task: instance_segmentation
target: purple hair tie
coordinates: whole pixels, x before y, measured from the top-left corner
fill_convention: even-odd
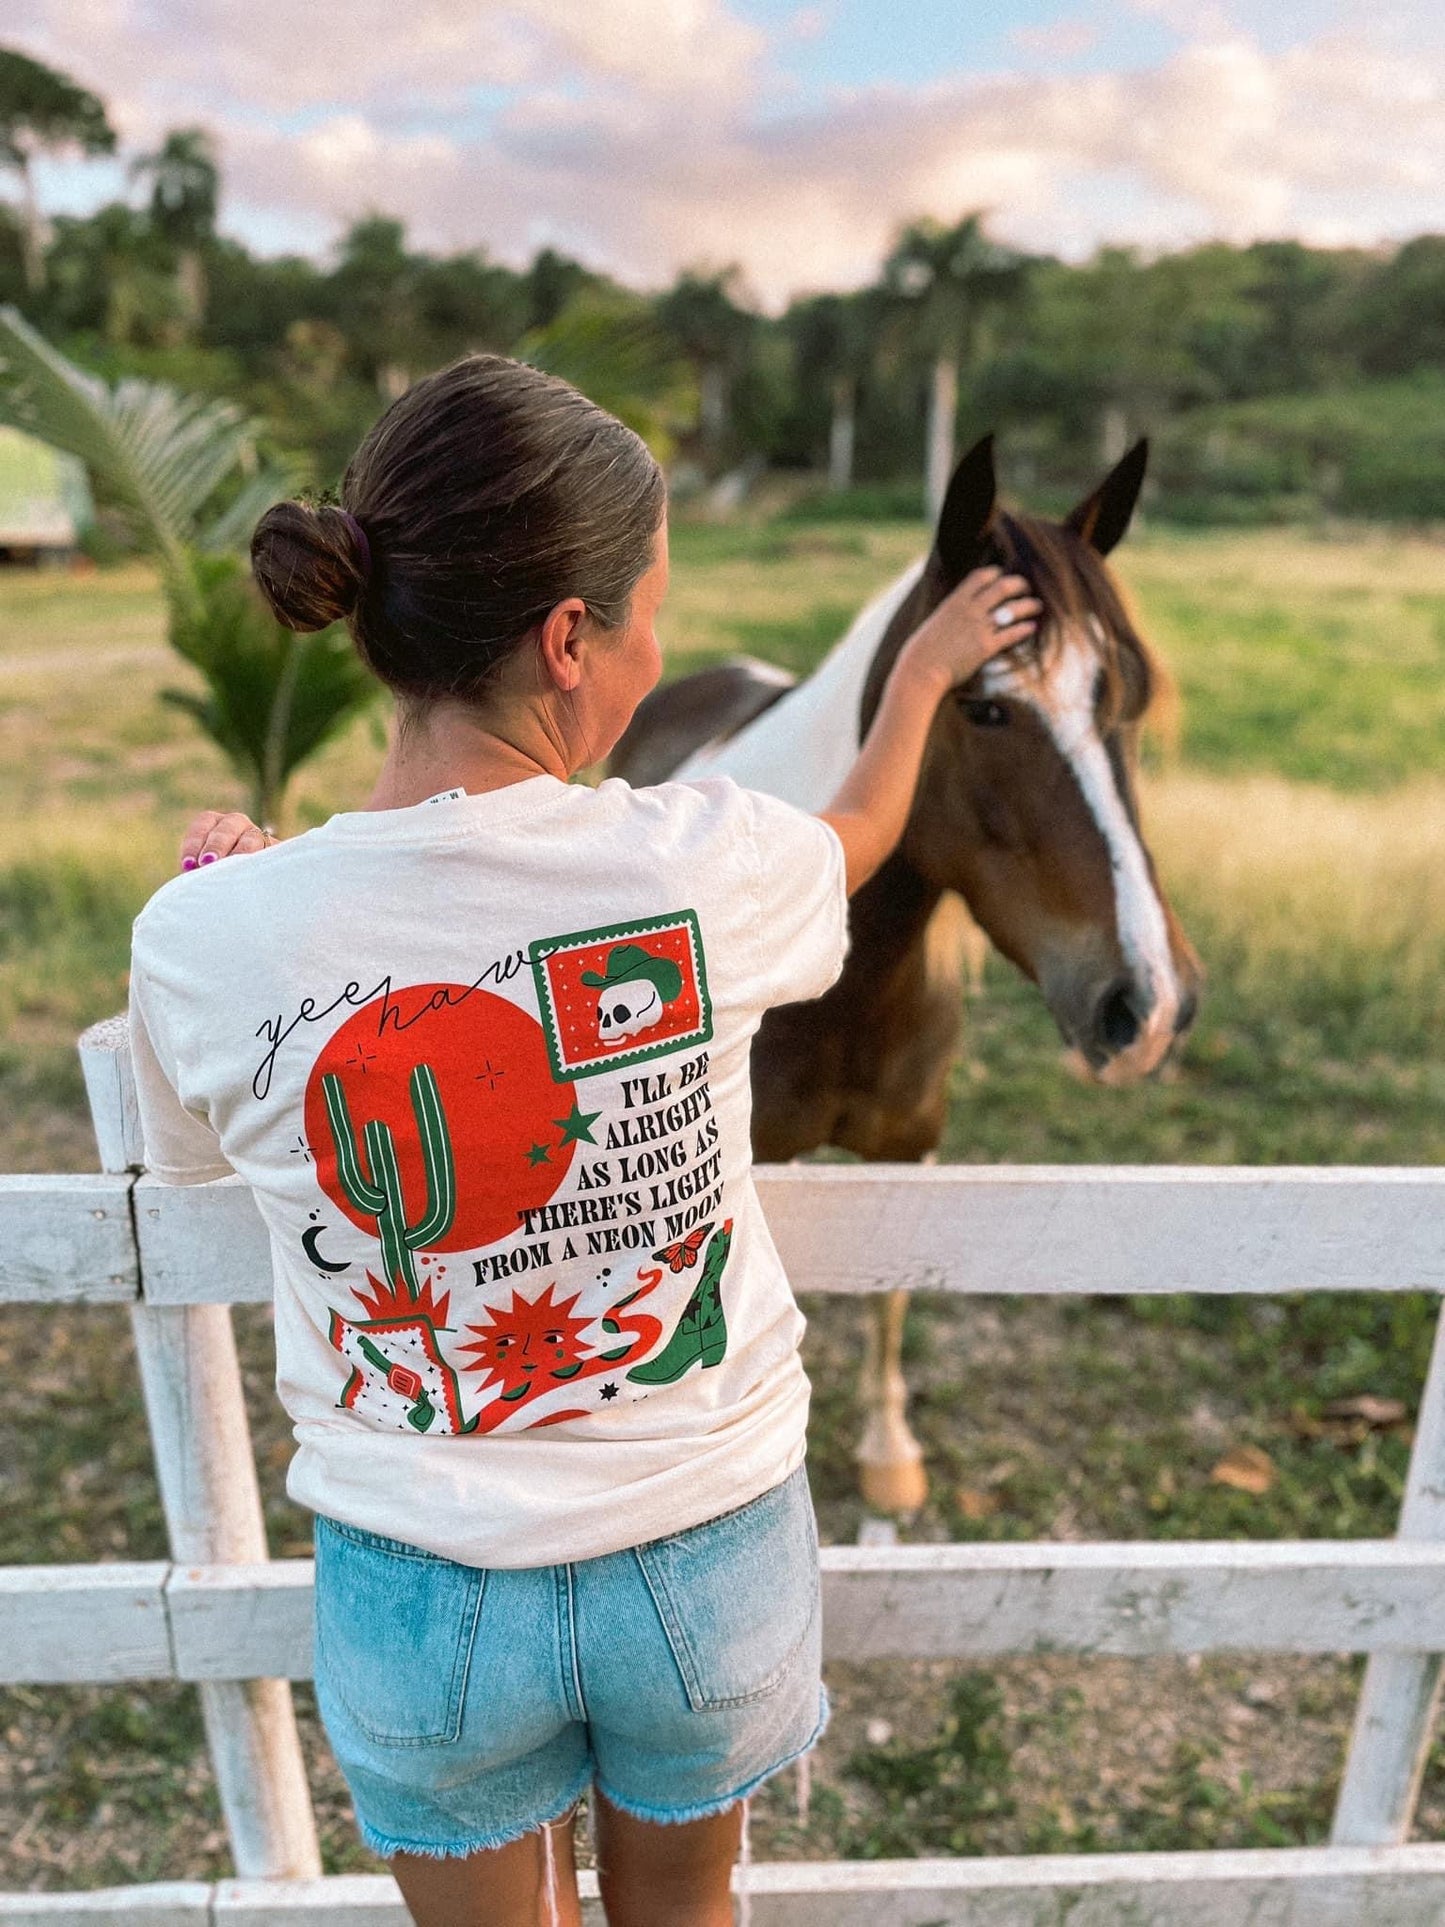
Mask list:
[[[371,549],[367,535],[361,523],[350,511],[341,511],[360,554],[360,565],[363,576],[369,578],[372,567]]]

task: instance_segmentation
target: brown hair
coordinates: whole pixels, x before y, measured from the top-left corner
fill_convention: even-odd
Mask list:
[[[362,658],[393,691],[417,701],[479,698],[502,663],[559,601],[578,596],[603,628],[625,622],[632,590],[651,563],[666,500],[662,472],[641,438],[564,381],[502,356],[474,354],[413,385],[375,423],[345,471],[339,507],[281,503],[262,516],[250,545],[254,575],[279,622],[304,633],[345,618]]]
[[[1045,656],[1067,624],[1083,624],[1096,617],[1101,632],[1098,639],[1105,678],[1105,719],[1111,726],[1137,723],[1164,686],[1161,670],[1144,641],[1103,559],[1088,541],[1067,526],[1022,513],[1000,510],[988,524],[992,556],[1006,571],[1027,577],[1032,593],[1045,605],[1034,639],[1019,648]]]

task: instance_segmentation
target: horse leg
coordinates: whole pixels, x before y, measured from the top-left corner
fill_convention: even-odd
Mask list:
[[[855,917],[855,946],[842,980],[822,999],[769,1012],[752,1055],[754,1152],[760,1161],[787,1161],[823,1143],[851,1151],[865,1161],[932,1161],[946,1126],[950,1074],[960,1040],[964,1000],[971,983],[969,935],[977,932],[960,899],[949,894],[926,905],[916,917],[901,956],[881,970],[868,961],[878,950],[867,914]],[[906,1420],[907,1389],[900,1360],[909,1293],[896,1289],[882,1293],[869,1306],[860,1392],[865,1424],[856,1451],[863,1497],[869,1506],[884,1512],[916,1512],[928,1497],[922,1451]]]
[[[906,1415],[907,1387],[901,1364],[902,1337],[910,1293],[896,1287],[876,1297],[868,1308],[867,1340],[860,1380],[860,1395],[865,1414],[864,1428],[855,1455],[859,1463],[861,1492],[870,1509],[887,1513],[914,1513],[926,1502],[928,1487],[921,1446],[908,1425]]]
[[[950,1072],[961,1042],[962,1014],[967,995],[980,988],[985,940],[960,899],[949,895],[933,911],[918,958],[916,973],[900,1006],[885,1070],[875,1076],[873,1103],[852,1105],[836,1138],[870,1161],[934,1162],[946,1126]],[[865,1424],[856,1451],[863,1499],[880,1512],[917,1512],[927,1500],[928,1485],[921,1447],[906,1419],[907,1389],[901,1354],[910,1293],[897,1287],[878,1296],[870,1305],[859,1389]]]

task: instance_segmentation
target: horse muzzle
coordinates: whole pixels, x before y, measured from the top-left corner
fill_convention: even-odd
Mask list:
[[[1199,1006],[1196,986],[1172,982],[1157,989],[1123,973],[1092,995],[1074,995],[1058,1003],[1044,990],[1065,1039],[1077,1054],[1081,1067],[1091,1080],[1114,1087],[1130,1085],[1158,1071],[1192,1027]]]

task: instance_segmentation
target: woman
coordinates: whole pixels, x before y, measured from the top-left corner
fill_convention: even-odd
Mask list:
[[[654,622],[668,581],[664,481],[642,441],[564,383],[499,357],[472,357],[418,384],[383,415],[347,470],[340,508],[276,507],[255,531],[254,571],[280,622],[306,632],[345,616],[361,654],[397,697],[397,730],[370,804],[244,863],[215,860],[263,842],[244,818],[207,816],[187,839],[185,875],[156,895],[135,925],[132,1032],[151,1169],[178,1183],[238,1172],[253,1188],[274,1240],[278,1389],[298,1439],[287,1489],[317,1514],[317,1698],[368,1844],[388,1858],[419,1927],[578,1920],[571,1821],[583,1790],[593,1789],[601,1892],[613,1927],[708,1927],[730,1920],[729,1881],[747,1793],[813,1744],[822,1728],[816,1535],[803,1468],[808,1389],[797,1352],[801,1323],[755,1198],[749,1158],[749,1043],[767,1007],[823,993],[842,967],[847,898],[899,840],[937,703],[995,652],[1029,636],[1038,607],[1021,580],[978,571],[904,648],[853,773],[820,819],[723,782],[644,789],[569,781],[607,755],[661,670]]]

